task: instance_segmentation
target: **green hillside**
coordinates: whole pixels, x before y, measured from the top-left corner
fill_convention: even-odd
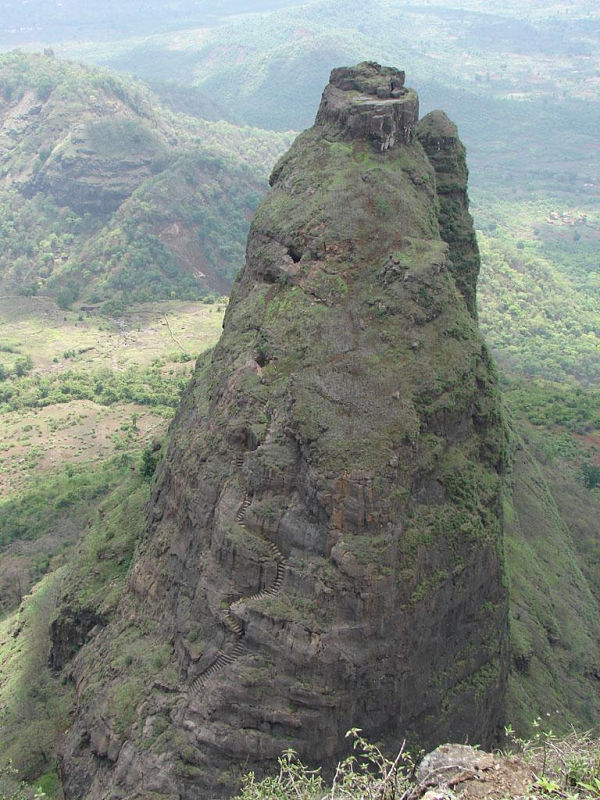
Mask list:
[[[508,718],[518,731],[531,731],[531,723],[538,717],[550,718],[550,726],[564,732],[570,724],[581,730],[596,727],[600,718],[600,700],[597,689],[600,663],[600,546],[597,535],[597,521],[600,510],[600,495],[584,487],[581,470],[585,453],[572,446],[568,455],[552,454],[548,447],[554,437],[546,431],[524,424],[514,438],[512,489],[505,506],[505,541],[511,598],[511,671],[508,700]]]
[[[508,719],[521,733],[536,716],[550,714],[552,727],[590,726],[598,722],[600,562],[597,521],[600,510],[600,278],[600,220],[597,165],[598,91],[597,11],[588,0],[564,4],[505,2],[467,2],[405,7],[394,0],[342,4],[321,0],[290,9],[291,3],[180,3],[181,15],[172,20],[162,4],[148,4],[143,21],[136,19],[131,2],[89,10],[77,20],[71,0],[59,11],[35,0],[29,7],[37,27],[32,35],[14,33],[19,5],[0,2],[0,46],[46,41],[59,53],[147,78],[156,91],[132,78],[42,55],[0,54],[0,294],[21,296],[16,313],[0,307],[1,488],[9,497],[0,507],[2,622],[0,626],[0,750],[31,780],[40,778],[50,797],[55,796],[55,746],[74,699],[67,675],[46,669],[58,602],[79,614],[102,613],[111,618],[141,529],[155,452],[144,480],[141,454],[166,427],[188,370],[187,359],[216,338],[222,315],[215,305],[163,306],[163,301],[207,299],[226,291],[243,262],[249,220],[266,187],[266,176],[293,136],[282,131],[309,125],[331,67],[371,58],[406,68],[421,97],[422,111],[442,106],[457,123],[468,150],[471,199],[483,261],[479,287],[479,321],[502,372],[505,401],[513,418],[513,471],[505,502],[506,554],[511,597],[511,669]],[[162,655],[148,629],[119,656],[118,668],[136,670],[135,683],[160,669]],[[125,693],[111,701],[126,725],[134,711]],[[116,322],[95,314],[100,308],[118,317]],[[110,25],[111,13],[124,23],[118,30]]]
[[[14,53],[0,56],[0,138],[3,148],[0,171],[0,291],[25,294],[50,293],[66,306],[75,300],[93,304],[108,300],[127,302],[175,297],[194,299],[227,289],[242,263],[249,219],[266,185],[265,177],[271,164],[289,140],[289,136],[177,116],[159,106],[157,98],[140,84],[94,69],[61,61],[51,56]]]
[[[569,4],[501,3],[445,2],[424,6],[407,6],[395,0],[376,0],[365,14],[363,3],[317,0],[288,8],[222,19],[208,27],[183,27],[176,33],[158,33],[145,39],[116,38],[100,43],[63,46],[65,52],[152,79],[171,80],[198,92],[205,104],[210,97],[222,115],[270,128],[303,128],[311,123],[320,93],[332,67],[368,58],[408,68],[409,83],[418,86],[422,113],[439,106],[456,122],[468,152],[471,202],[483,256],[480,296],[480,321],[496,358],[507,373],[592,385],[598,378],[600,299],[598,264],[600,257],[597,133],[600,121],[599,51],[596,45],[600,23],[595,5],[586,0]]]

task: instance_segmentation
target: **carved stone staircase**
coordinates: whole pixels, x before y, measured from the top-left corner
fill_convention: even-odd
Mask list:
[[[199,693],[209,679],[223,670],[230,664],[242,655],[247,649],[243,642],[245,632],[242,624],[235,615],[233,609],[238,604],[277,595],[281,588],[284,578],[287,560],[274,542],[268,541],[261,537],[257,537],[267,545],[277,565],[275,580],[269,587],[264,589],[259,592],[232,602],[222,616],[223,622],[232,634],[236,637],[237,641],[232,647],[225,650],[219,650],[215,659],[207,668],[194,679],[189,687],[188,691],[193,694]],[[252,495],[247,491],[236,513],[236,521],[241,528],[246,528],[245,516],[248,508],[252,502]],[[240,469],[243,463],[244,455],[241,453],[236,455],[232,463],[236,469]]]
[[[212,676],[223,670],[226,666],[234,661],[243,654],[247,650],[244,644],[240,639],[230,650],[226,651],[220,650],[216,659],[210,666],[194,679],[189,690],[192,693],[198,693]]]

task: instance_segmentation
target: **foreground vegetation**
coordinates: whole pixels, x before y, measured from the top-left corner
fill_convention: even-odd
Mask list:
[[[437,782],[417,772],[418,762],[403,748],[394,758],[386,756],[379,747],[365,740],[356,729],[346,735],[353,738],[353,754],[338,764],[333,780],[330,785],[323,780],[319,770],[308,769],[293,751],[286,751],[279,760],[279,772],[274,776],[258,781],[253,774],[245,776],[238,800],[417,800],[432,786],[437,785],[439,790],[426,794],[441,798],[514,798],[518,794],[536,800],[553,797],[565,800],[596,800],[600,795],[600,742],[588,733],[580,734],[573,732],[564,737],[559,737],[549,730],[538,732],[532,740],[516,739],[511,729],[507,729],[510,750],[494,759],[494,769],[497,773],[497,781],[491,780],[489,785],[471,795],[468,785],[468,772],[457,767],[446,769],[447,779]],[[531,768],[530,781],[514,781],[510,795],[501,792],[506,787],[505,778],[510,776],[516,756]],[[455,784],[451,782],[453,777],[460,778]],[[449,783],[455,791],[448,790]]]

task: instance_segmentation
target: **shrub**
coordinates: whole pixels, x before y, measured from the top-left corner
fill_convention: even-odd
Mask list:
[[[354,738],[353,747],[355,752],[339,763],[330,789],[327,789],[318,770],[310,770],[300,761],[294,750],[286,750],[279,759],[279,775],[256,781],[254,773],[250,773],[243,778],[243,789],[237,800],[320,800],[324,798],[331,800],[371,799],[386,800],[401,799],[409,789],[414,772],[414,763],[403,747],[394,760],[387,758],[376,745],[369,743],[360,735],[360,729],[352,729],[345,736]]]
[[[416,777],[415,763],[403,746],[394,761],[385,756],[377,746],[369,743],[354,729],[346,735],[354,738],[354,753],[338,764],[331,786],[326,785],[318,770],[309,770],[292,750],[285,751],[279,761],[279,774],[257,781],[253,772],[242,778],[243,788],[236,800],[419,800],[431,785],[429,775],[419,781]],[[532,740],[519,739],[510,728],[506,729],[507,736],[523,758],[531,764],[533,776],[526,797],[537,800],[553,797],[568,800],[598,800],[600,796],[600,743],[587,733],[579,734],[574,732],[563,738],[556,737],[551,731],[543,732],[540,719],[533,722],[537,732]],[[499,779],[497,784],[492,784],[493,795],[486,792],[485,796],[508,798]],[[456,796],[443,788],[438,797]],[[512,773],[511,760],[506,758],[506,771]]]
[[[56,299],[58,307],[62,310],[68,309],[71,305],[77,298],[78,294],[77,290],[71,287],[64,287],[57,293],[57,297]]]
[[[531,798],[557,797],[566,800],[598,800],[600,796],[600,742],[591,736],[591,732],[579,733],[573,730],[567,736],[556,736],[552,730],[544,730],[542,718],[537,718],[533,724],[536,732],[532,739],[527,740],[517,737],[510,726],[505,730],[510,741],[516,746],[520,753],[532,766],[537,779],[530,792]]]
[[[31,357],[29,355],[25,355],[20,357],[16,359],[14,367],[15,374],[20,377],[27,375],[32,368],[33,364]]]
[[[584,464],[582,469],[584,484],[589,490],[597,487],[600,485],[600,467],[591,463]]]
[[[157,466],[159,458],[159,455],[150,448],[146,448],[142,454],[140,469],[140,473],[144,478],[149,479],[153,476]]]

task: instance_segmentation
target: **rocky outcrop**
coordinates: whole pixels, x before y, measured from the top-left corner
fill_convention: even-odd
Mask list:
[[[534,787],[536,776],[533,765],[522,758],[515,756],[487,753],[468,745],[444,744],[424,757],[416,773],[417,785],[411,793],[411,797],[419,797],[425,800],[491,800],[498,798],[516,798],[530,796]]]
[[[85,644],[90,634],[97,633],[105,623],[105,618],[88,609],[82,609],[64,616],[60,616],[51,623],[51,646],[49,658],[49,666],[54,670],[60,670],[72,659],[74,654]]]
[[[456,127],[442,111],[433,111],[420,121],[417,130],[417,135],[435,171],[439,208],[438,218],[442,239],[449,244],[449,261],[451,270],[457,286],[464,296],[469,310],[475,318],[477,314],[476,301],[476,288],[480,265],[479,252],[472,219],[468,211],[469,203],[467,191],[468,169],[467,170],[465,149],[459,138]]]
[[[308,762],[330,768],[346,750],[345,732],[354,725],[393,748],[407,736],[434,743],[451,739],[493,743],[502,725],[506,676],[507,601],[503,574],[501,496],[506,439],[493,366],[453,272],[448,245],[440,235],[436,171],[415,135],[416,95],[403,87],[401,73],[369,64],[334,72],[313,128],[301,135],[273,171],[271,191],[255,215],[248,243],[246,266],[233,290],[219,346],[201,360],[172,428],[169,450],[154,490],[147,536],[140,544],[120,617],[78,655],[72,668],[82,705],[65,743],[62,763],[67,797],[221,797],[230,795],[241,772],[271,770],[282,750],[291,746]],[[147,627],[151,619],[158,641],[170,642],[177,681],[144,687],[125,726],[109,702],[125,679],[114,655],[131,626]],[[109,729],[101,746],[91,740],[99,717]]]
[[[370,142],[377,150],[384,151],[407,143],[411,140],[418,118],[418,98],[415,91],[404,87],[405,73],[394,68],[383,68],[372,62],[363,62],[355,67],[333,69],[329,83],[324,92],[315,124],[325,127],[324,136],[349,139],[363,139]]]

